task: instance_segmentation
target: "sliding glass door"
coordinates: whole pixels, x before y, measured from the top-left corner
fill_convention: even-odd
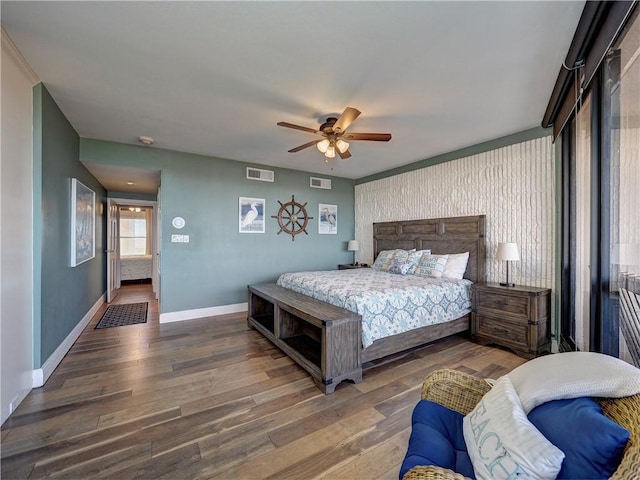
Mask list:
[[[593,350],[621,357],[630,362],[640,363],[640,23],[637,8],[606,55],[586,89],[582,85],[584,73],[579,66],[574,71],[576,98],[572,118],[563,132],[563,246],[561,350]]]
[[[603,107],[603,135],[609,147],[607,152],[610,159],[610,173],[608,181],[608,208],[610,215],[608,229],[610,237],[608,263],[604,266],[610,279],[608,295],[611,300],[611,329],[620,327],[619,344],[619,356],[640,366],[640,22],[637,12],[607,56],[604,67],[605,83]]]

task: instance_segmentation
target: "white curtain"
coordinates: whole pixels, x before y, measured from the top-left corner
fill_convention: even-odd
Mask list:
[[[145,214],[146,224],[146,254],[149,255],[153,254],[153,221],[153,208],[148,208],[144,210]]]

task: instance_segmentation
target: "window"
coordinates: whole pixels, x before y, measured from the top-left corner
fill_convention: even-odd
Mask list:
[[[133,210],[127,208],[121,209],[120,228],[120,255],[123,257],[145,255],[150,253],[149,248],[148,236],[147,232],[148,228],[147,215],[145,209],[138,208]]]
[[[575,193],[575,215],[573,229],[576,237],[574,250],[575,280],[575,335],[574,340],[579,350],[589,350],[591,294],[591,231],[592,227],[591,214],[591,172],[592,166],[591,143],[591,94],[588,94],[583,102],[577,116],[572,125],[575,135],[575,155],[572,159],[576,166],[572,168]]]
[[[596,351],[613,355],[640,366],[640,240],[640,196],[637,189],[640,184],[640,29],[639,10],[633,3],[611,2],[596,2],[588,8],[603,9],[608,15],[594,17],[595,26],[601,21],[600,27],[590,29],[596,36],[594,41],[585,41],[581,48],[569,49],[581,53],[575,67],[570,69],[575,80],[561,112],[568,115],[568,122],[557,127],[562,130],[563,222],[561,349],[575,349]]]
[[[618,40],[607,54],[604,67],[605,83],[603,115],[603,136],[609,146],[607,154],[610,158],[610,173],[608,181],[609,196],[608,207],[610,214],[608,229],[609,233],[608,261],[603,267],[608,273],[610,280],[608,292],[612,300],[611,321],[615,327],[619,324],[621,332],[619,337],[620,357],[640,367],[640,195],[638,191],[640,184],[640,17],[637,9],[635,14]]]

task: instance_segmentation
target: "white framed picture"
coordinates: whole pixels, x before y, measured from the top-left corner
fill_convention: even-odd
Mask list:
[[[75,178],[71,178],[71,225],[70,229],[71,259],[71,268],[79,265],[95,257],[95,192],[83,184]]]
[[[239,233],[265,233],[265,221],[264,217],[265,211],[265,199],[246,197],[239,197]]]
[[[324,204],[320,203],[319,206],[318,234],[337,234],[338,222],[337,209],[337,205]]]

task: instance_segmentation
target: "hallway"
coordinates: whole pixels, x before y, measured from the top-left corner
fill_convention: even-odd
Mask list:
[[[148,310],[147,323],[151,323],[158,324],[159,318],[158,302],[155,298],[151,283],[135,283],[121,286],[117,295],[110,304],[104,304],[99,310],[91,321],[87,328],[91,327],[94,328],[106,310],[109,305],[116,304],[125,304],[141,302],[149,302]]]

